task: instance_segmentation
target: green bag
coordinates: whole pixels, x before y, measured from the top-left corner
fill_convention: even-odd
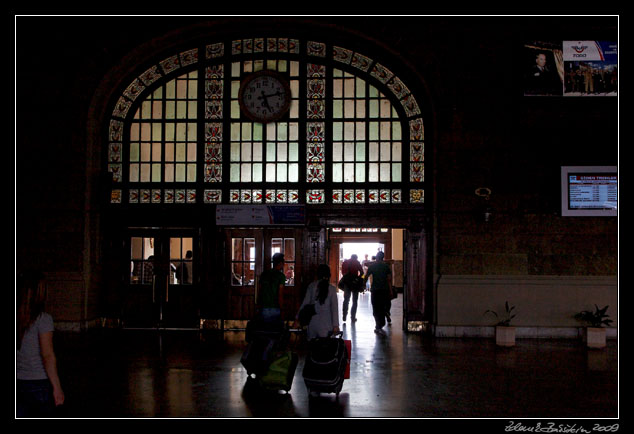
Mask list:
[[[298,362],[298,358],[297,354],[291,351],[284,351],[277,354],[272,360],[264,374],[258,378],[260,386],[266,389],[275,391],[284,390],[287,392],[291,389],[295,372]]]

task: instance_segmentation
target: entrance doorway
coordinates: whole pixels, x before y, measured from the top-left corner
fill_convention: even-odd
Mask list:
[[[397,228],[330,228],[327,233],[330,246],[328,258],[331,269],[336,271],[331,279],[331,284],[336,285],[341,276],[341,268],[343,261],[350,258],[352,254],[356,254],[359,261],[363,264],[367,257],[367,261],[371,262],[378,251],[382,251],[385,255],[384,261],[390,265],[392,273],[392,286],[398,292],[403,292],[404,282],[404,230]]]
[[[293,319],[301,302],[302,269],[301,246],[301,230],[297,229],[271,228],[237,228],[226,230],[226,252],[228,293],[225,319],[235,323],[239,327],[245,326],[244,321],[254,318],[256,314],[256,301],[259,289],[258,280],[263,271],[272,267],[272,258],[275,253],[284,253],[285,262],[283,271],[286,277],[281,308],[283,319]]]
[[[123,324],[125,328],[189,329],[197,329],[200,325],[198,268],[196,263],[198,237],[194,230],[130,230],[126,238],[128,257],[128,274],[125,278],[126,282],[126,292],[123,316]]]

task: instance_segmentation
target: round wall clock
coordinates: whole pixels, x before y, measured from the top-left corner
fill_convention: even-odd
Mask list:
[[[252,74],[246,77],[240,86],[238,99],[242,112],[250,119],[257,122],[267,123],[278,120],[288,111],[291,101],[291,97],[290,88],[287,79],[282,75],[274,71],[264,70]]]

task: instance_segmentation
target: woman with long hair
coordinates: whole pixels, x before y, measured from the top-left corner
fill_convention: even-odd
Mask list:
[[[315,307],[315,314],[311,319],[307,329],[307,338],[312,339],[318,337],[326,337],[331,333],[339,333],[338,302],[335,285],[330,284],[330,269],[328,265],[322,264],[317,267],[317,279],[308,286],[305,297],[299,310],[301,311],[305,304],[313,303]]]
[[[64,395],[60,382],[57,370],[57,364],[53,346],[53,334],[54,328],[52,316],[44,311],[47,287],[43,274],[39,272],[24,272],[17,277],[16,298],[16,417],[53,417],[55,407],[64,404]]]

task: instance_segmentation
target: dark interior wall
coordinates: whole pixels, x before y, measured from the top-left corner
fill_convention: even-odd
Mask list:
[[[427,180],[433,180],[436,197],[428,192],[427,201],[436,207],[437,271],[443,274],[616,274],[617,219],[562,219],[559,215],[559,169],[561,165],[618,164],[618,106],[616,98],[586,98],[522,97],[521,46],[526,39],[617,39],[617,17],[334,17],[330,18],[302,18],[299,26],[294,19],[277,19],[274,24],[282,30],[286,25],[307,30],[304,21],[317,23],[316,32],[306,32],[316,39],[331,37],[329,27],[350,35],[349,44],[360,44],[357,35],[376,40],[385,51],[408,67],[398,75],[430,98],[418,98],[426,116]],[[178,41],[177,28],[192,26],[210,30],[253,31],[249,19],[214,20],[189,17],[17,17],[16,26],[16,252],[18,268],[32,264],[51,272],[83,273],[86,263],[86,225],[95,225],[94,219],[87,222],[87,209],[99,214],[98,201],[91,200],[100,192],[98,182],[87,184],[87,127],[93,99],[106,75],[140,45],[171,35]],[[490,187],[493,219],[487,226],[478,221],[479,198],[473,193],[477,187]],[[98,244],[88,262],[98,261]],[[192,29],[182,33],[192,38]]]

